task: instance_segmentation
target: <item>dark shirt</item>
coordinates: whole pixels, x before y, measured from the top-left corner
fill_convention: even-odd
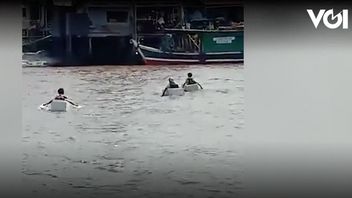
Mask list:
[[[170,82],[169,84],[169,88],[179,88],[178,84],[177,84],[174,82]]]
[[[185,84],[188,84],[186,85],[191,84],[197,84],[197,83],[193,78],[189,78],[189,76],[186,80]]]
[[[56,100],[66,100],[67,98],[67,97],[63,95],[59,95],[54,98]]]

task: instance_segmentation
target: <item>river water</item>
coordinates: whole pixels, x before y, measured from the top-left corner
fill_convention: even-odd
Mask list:
[[[234,197],[242,188],[242,152],[240,135],[243,131],[244,123],[244,86],[243,65],[233,65],[171,66],[158,67],[154,66],[118,66],[47,68],[23,68],[23,153],[22,178],[25,194],[41,197],[65,197],[141,197]],[[178,97],[160,97],[162,89],[166,86],[168,77],[172,76],[178,84],[182,84],[188,72],[192,72],[195,78],[205,89]],[[65,88],[65,95],[84,107],[80,109],[71,109],[63,114],[39,110],[38,106],[52,98],[59,87]]]

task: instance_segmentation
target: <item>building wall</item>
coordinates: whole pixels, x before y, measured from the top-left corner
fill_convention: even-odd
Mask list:
[[[122,36],[128,36],[132,34],[133,30],[133,12],[132,8],[128,6],[114,7],[101,7],[87,6],[86,11],[87,9],[88,16],[91,21],[90,35],[95,36],[103,36],[107,35]],[[113,14],[125,13],[126,16],[120,17],[127,20],[108,21],[109,12],[110,14],[111,20],[113,19]]]
[[[62,64],[126,64],[133,55],[132,46],[129,42],[130,38],[135,38],[135,34],[137,29],[135,19],[136,7],[143,10],[143,5],[168,6],[176,6],[181,9],[182,5],[188,6],[192,5],[196,7],[204,8],[205,4],[211,2],[202,0],[195,1],[175,0],[164,1],[158,0],[149,0],[145,1],[139,0],[128,1],[112,0],[80,1],[82,2],[75,1],[71,4],[53,4],[51,0],[47,0],[45,5],[46,9],[50,10],[49,15],[50,32],[52,36],[48,50],[51,56],[62,60]],[[124,14],[118,12],[126,12],[126,20],[120,20]],[[108,21],[108,16],[112,16],[111,18],[116,20]]]

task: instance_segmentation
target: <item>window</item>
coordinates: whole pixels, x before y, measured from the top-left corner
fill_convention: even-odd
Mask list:
[[[40,18],[40,10],[39,6],[35,5],[31,5],[29,11],[30,15],[30,19],[33,20],[39,20]]]
[[[110,23],[123,23],[127,22],[128,18],[128,12],[126,11],[107,11],[107,22]]]

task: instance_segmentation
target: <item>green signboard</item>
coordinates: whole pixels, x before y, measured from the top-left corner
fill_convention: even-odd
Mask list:
[[[243,52],[243,31],[231,31],[227,32],[207,32],[202,34],[202,49],[204,53],[219,52]]]

